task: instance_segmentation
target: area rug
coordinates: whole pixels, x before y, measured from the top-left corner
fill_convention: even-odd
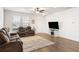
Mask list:
[[[37,35],[34,36],[26,37],[21,38],[21,39],[23,42],[23,50],[24,52],[28,52],[41,48],[51,45],[55,44],[55,43],[49,40]]]

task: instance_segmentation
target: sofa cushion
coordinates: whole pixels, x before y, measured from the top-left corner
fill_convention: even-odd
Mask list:
[[[25,28],[24,27],[20,27],[18,28],[19,32],[25,32]]]
[[[7,43],[6,42],[3,37],[2,33],[0,33],[0,45],[5,44],[3,43]]]
[[[9,39],[7,35],[5,35],[1,30],[0,32],[0,45],[5,43],[9,42]]]
[[[4,38],[6,42],[9,42],[9,37],[7,35],[3,34]]]
[[[6,35],[9,37],[10,37],[10,35],[7,28],[2,28],[1,31]]]
[[[31,30],[31,28],[32,27],[28,26],[24,29],[29,30]]]

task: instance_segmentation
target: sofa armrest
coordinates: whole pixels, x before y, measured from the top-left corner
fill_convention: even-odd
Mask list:
[[[17,34],[15,35],[10,36],[10,41],[21,41],[19,35]]]

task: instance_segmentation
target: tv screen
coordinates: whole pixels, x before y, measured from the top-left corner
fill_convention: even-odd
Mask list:
[[[59,29],[59,27],[58,22],[48,22],[49,28],[58,29]]]

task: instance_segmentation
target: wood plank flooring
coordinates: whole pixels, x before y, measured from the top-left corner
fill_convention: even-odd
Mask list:
[[[32,51],[33,52],[78,52],[79,50],[79,42],[73,41],[65,38],[59,37],[55,37],[48,34],[42,33],[38,33],[40,34],[36,34],[43,37],[49,40],[57,42],[55,43],[57,44],[46,47],[42,48]]]

